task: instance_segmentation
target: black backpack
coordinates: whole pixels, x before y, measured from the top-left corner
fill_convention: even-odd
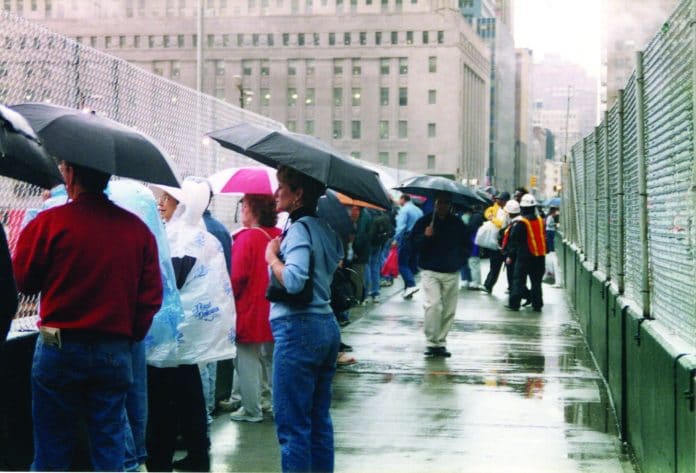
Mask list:
[[[338,267],[334,273],[331,285],[331,299],[330,304],[333,311],[336,314],[346,311],[353,307],[359,303],[357,286],[355,282],[359,278],[357,274],[352,268],[346,267]]]
[[[370,228],[370,242],[372,247],[381,247],[394,236],[395,230],[388,213],[381,213],[373,218],[372,224]]]

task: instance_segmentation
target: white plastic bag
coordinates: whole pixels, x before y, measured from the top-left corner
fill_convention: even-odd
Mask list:
[[[486,221],[478,229],[475,236],[475,244],[480,247],[489,249],[498,250],[500,249],[498,242],[499,229],[492,221]]]

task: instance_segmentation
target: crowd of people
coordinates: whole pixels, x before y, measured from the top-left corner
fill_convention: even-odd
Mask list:
[[[450,193],[436,192],[425,213],[409,194],[401,195],[398,208],[381,210],[357,204],[346,207],[350,223],[347,231],[337,232],[316,212],[325,185],[289,167],[278,168],[278,188],[273,196],[248,194],[241,199],[241,229],[231,234],[208,210],[213,194],[205,179],[187,178],[180,189],[154,185],[155,195],[139,183],[119,190],[105,173],[61,160],[59,167],[65,181],[65,198],[29,218],[17,241],[12,260],[13,280],[3,281],[3,305],[16,310],[16,292],[41,295],[39,332],[32,370],[32,410],[35,445],[33,470],[69,470],[79,436],[74,419],[83,417],[88,431],[92,468],[105,471],[137,471],[145,465],[149,471],[210,471],[210,426],[215,409],[229,411],[231,421],[259,423],[267,412],[274,415],[283,471],[334,471],[333,429],[330,415],[331,385],[338,365],[355,363],[350,347],[341,341],[340,327],[351,323],[349,312],[332,308],[332,278],[338,267],[351,268],[358,303],[378,304],[383,287],[393,284],[397,272],[404,282],[401,297],[408,301],[422,288],[426,357],[450,357],[446,342],[454,318],[460,288],[491,292],[504,265],[508,279],[508,310],[518,310],[529,303],[536,312],[543,307],[541,284],[546,272],[545,255],[552,250],[558,211],[552,208],[544,221],[534,196],[519,188],[512,200],[506,191],[495,195],[491,207],[455,207]],[[232,391],[216,404],[217,361],[234,359]],[[494,225],[496,242],[485,249],[477,243],[482,227]],[[480,258],[490,258],[490,270],[482,284]],[[282,231],[277,225],[277,212],[288,212],[289,217]],[[185,449],[186,456],[174,462],[176,449]]]

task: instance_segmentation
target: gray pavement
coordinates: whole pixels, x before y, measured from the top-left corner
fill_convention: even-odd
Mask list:
[[[385,288],[381,304],[369,304],[354,311],[352,324],[343,329],[343,340],[354,347],[357,364],[339,369],[334,384],[333,416],[336,446],[336,470],[348,472],[525,472],[633,472],[633,467],[617,436],[615,419],[604,384],[595,367],[576,321],[571,315],[563,290],[544,285],[545,306],[541,314],[530,311],[508,312],[503,308],[506,298],[503,273],[491,296],[481,291],[460,290],[456,320],[448,339],[449,359],[425,359],[421,292],[408,302],[402,299],[397,287]],[[212,464],[214,471],[279,471],[279,454],[272,417],[259,424],[235,423],[223,414],[217,416],[212,427]]]

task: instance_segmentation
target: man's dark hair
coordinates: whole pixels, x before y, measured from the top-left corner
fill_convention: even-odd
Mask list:
[[[66,161],[66,164],[73,168],[74,174],[76,179],[79,183],[86,191],[98,193],[104,191],[111,176],[110,174]]]
[[[399,197],[402,199],[406,202],[410,201],[411,199],[410,195],[405,193],[404,193]]]

